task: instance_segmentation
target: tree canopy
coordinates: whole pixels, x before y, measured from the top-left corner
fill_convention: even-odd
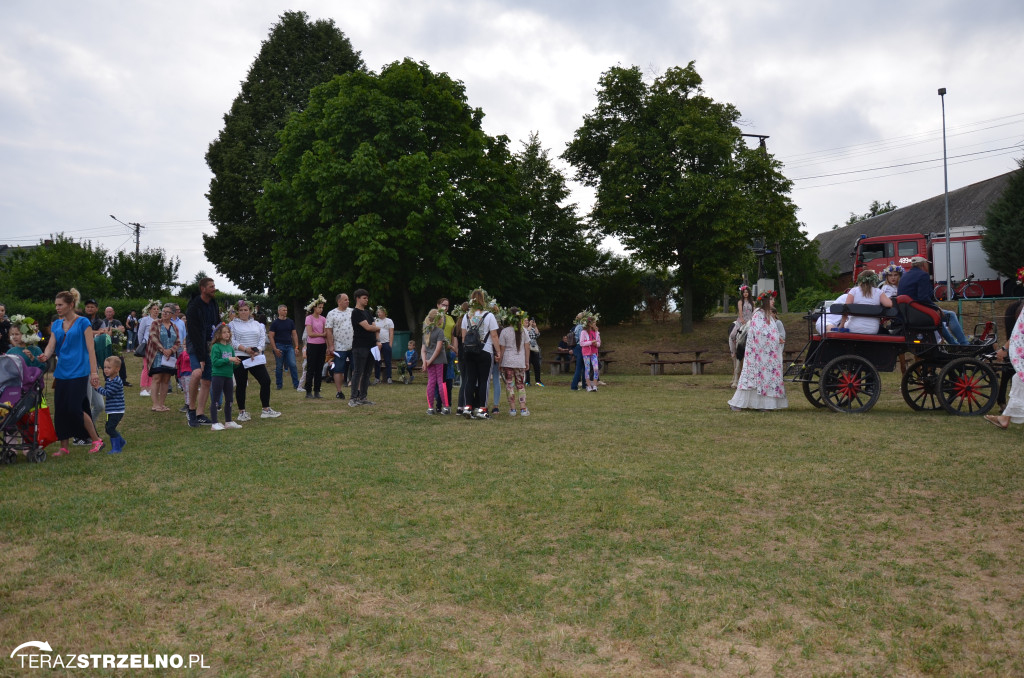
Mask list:
[[[272,28],[229,111],[224,117],[224,128],[210,146],[205,159],[213,174],[207,198],[210,204],[210,220],[216,229],[214,235],[204,235],[205,254],[218,270],[246,292],[261,292],[276,285],[271,272],[271,247],[279,235],[273,223],[261,219],[255,207],[266,180],[278,178],[271,162],[280,148],[278,137],[289,115],[304,108],[311,89],[336,75],[364,69],[364,62],[332,20],[310,21],[305,12],[286,12]]]
[[[15,249],[0,265],[0,287],[6,295],[25,300],[50,301],[57,292],[75,287],[85,296],[98,297],[143,298],[169,295],[180,265],[178,257],[168,258],[162,248],[148,248],[139,254],[120,252],[111,255],[101,246],[95,246],[89,241],[77,242],[63,234],[57,234],[51,243],[42,242],[36,247]]]
[[[107,274],[114,283],[116,296],[127,298],[135,298],[165,296],[170,294],[171,287],[179,282],[176,280],[180,266],[180,259],[174,256],[169,259],[162,248],[146,248],[137,255],[133,252],[118,252],[107,261]]]
[[[784,181],[761,151],[746,148],[737,124],[740,114],[734,106],[714,101],[702,92],[702,80],[692,62],[683,68],[673,67],[648,85],[638,68],[612,67],[600,77],[597,105],[576,132],[563,157],[576,167],[578,179],[598,190],[591,217],[602,232],[617,236],[649,268],[673,267],[680,296],[683,332],[692,331],[694,317],[700,317],[715,304],[729,275],[728,268],[745,255],[756,229],[764,229],[765,191],[780,190]]]
[[[115,282],[106,274],[107,262],[107,250],[99,245],[94,246],[90,241],[79,242],[58,233],[50,243],[41,243],[36,247],[15,249],[0,265],[0,288],[5,294],[15,298],[38,301],[52,300],[57,292],[75,287],[85,296],[103,297],[113,295]]]
[[[480,240],[487,242],[507,216],[507,207],[500,198],[507,184],[507,139],[488,137],[481,129],[482,112],[467,105],[463,84],[444,74],[433,74],[426,65],[407,60],[386,66],[379,75],[353,71],[315,89],[305,110],[292,117],[284,131],[277,163],[281,180],[269,183],[259,206],[262,217],[279,225],[280,235],[273,247],[274,275],[280,285],[322,293],[362,285],[387,298],[393,291],[401,296],[407,314],[414,313],[414,297],[428,298],[469,284],[468,264],[483,267],[500,247],[473,247]]]
[[[1017,160],[1019,169],[1012,174],[1002,195],[987,210],[985,224],[986,229],[982,244],[991,266],[1000,273],[1015,280],[1018,269],[1024,265],[1024,157]]]

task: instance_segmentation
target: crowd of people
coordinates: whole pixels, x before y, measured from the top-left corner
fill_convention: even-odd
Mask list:
[[[337,398],[352,407],[371,406],[369,386],[393,383],[391,354],[396,327],[383,306],[371,308],[367,289],[356,291],[335,296],[336,307],[324,316],[325,297],[319,295],[307,304],[302,335],[283,304],[270,324],[255,318],[253,305],[243,299],[220,313],[213,279],[205,278],[184,314],[177,305],[150,301],[137,317],[133,310],[122,325],[108,306],[101,316],[95,300],[87,299],[83,311],[77,290],[60,292],[54,300],[55,315],[42,350],[36,345],[38,328],[11,321],[0,304],[1,350],[39,368],[55,357],[52,409],[59,448],[52,456],[67,455],[70,440],[98,453],[105,445],[92,415],[96,394],[103,398],[111,454],[121,452],[127,443],[117,430],[125,411],[125,388],[130,386],[118,347],[142,358],[139,395],[150,397],[152,413],[169,412],[166,399],[177,385],[184,395],[188,427],[210,426],[213,431],[235,429],[251,419],[247,406],[249,377],[258,383],[262,420],[282,416],[271,407],[271,380],[265,352],[268,346],[275,360],[276,388],[282,390],[286,371],[294,388],[310,399],[319,399],[323,382],[334,381]],[[443,297],[424,319],[420,336],[409,341],[401,369],[411,383],[415,371],[426,373],[427,415],[457,414],[470,419],[489,419],[500,412],[502,383],[510,417],[530,416],[526,393],[532,367],[536,384],[541,387],[539,331],[536,321],[518,307],[503,308],[482,289],[473,289],[466,302],[453,308]],[[736,362],[729,408],[768,411],[787,407],[782,355],[786,331],[775,310],[775,292],[764,292],[754,299],[746,286],[741,286],[736,318],[729,336],[729,348]],[[836,298],[835,303],[891,307],[899,294],[924,303],[933,303],[925,259],[914,256],[909,272],[894,264],[885,269],[881,279],[871,271],[861,272],[854,287]],[[569,388],[594,392],[603,384],[599,372],[601,341],[597,314],[586,310],[577,315],[573,330],[558,343],[563,358],[575,357],[575,371]],[[818,332],[878,333],[886,331],[879,317],[825,313],[818,321]],[[1007,311],[1006,330],[1009,340],[1000,352],[1018,371],[1024,368],[1024,324],[1017,322],[1022,309],[1019,302]],[[985,418],[1000,429],[1024,421],[1024,384],[1013,378],[1005,411]],[[940,338],[951,344],[968,343],[955,314],[944,312]],[[461,381],[457,395],[453,390],[457,368]]]

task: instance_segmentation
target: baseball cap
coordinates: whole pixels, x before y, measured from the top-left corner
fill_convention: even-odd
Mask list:
[[[929,263],[927,259],[921,256],[915,256],[910,259],[910,263],[913,264],[925,263]]]

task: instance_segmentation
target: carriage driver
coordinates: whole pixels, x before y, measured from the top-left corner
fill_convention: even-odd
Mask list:
[[[910,261],[912,267],[900,279],[897,291],[899,295],[906,295],[918,302],[941,311],[944,321],[940,329],[942,336],[948,343],[966,345],[970,343],[964,333],[957,316],[954,312],[941,309],[934,303],[934,289],[927,268],[929,261],[922,256],[913,256]]]

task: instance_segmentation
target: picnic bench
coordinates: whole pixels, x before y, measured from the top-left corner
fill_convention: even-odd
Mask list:
[[[554,353],[555,359],[546,361],[550,367],[550,374],[555,375],[565,373],[572,373],[575,369],[575,357],[571,349],[567,350],[563,349],[555,349]],[[617,360],[607,357],[614,352],[614,348],[610,350],[599,350],[599,369],[601,373],[608,372],[610,364]],[[564,359],[567,355],[568,360]]]
[[[660,375],[665,373],[664,369],[666,365],[682,365],[687,364],[691,365],[693,375],[703,375],[705,366],[713,362],[709,359],[702,359],[701,354],[706,353],[709,349],[691,349],[683,350],[653,349],[642,352],[650,356],[651,360],[640,363],[650,367],[651,375]],[[693,353],[693,358],[687,357],[683,358],[673,357],[662,359],[661,354],[668,356],[688,356]]]

